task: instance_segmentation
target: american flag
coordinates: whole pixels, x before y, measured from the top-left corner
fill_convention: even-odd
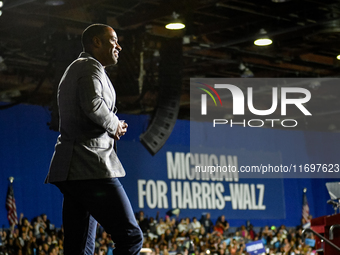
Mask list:
[[[11,183],[8,188],[6,200],[6,208],[8,212],[7,216],[10,226],[11,226],[14,224],[18,224],[17,216],[16,205],[15,201],[13,188],[12,183]]]
[[[309,222],[310,220],[309,218],[308,220],[309,214],[309,209],[306,193],[304,189],[303,195],[303,199],[302,214],[302,218],[306,221],[304,222]]]

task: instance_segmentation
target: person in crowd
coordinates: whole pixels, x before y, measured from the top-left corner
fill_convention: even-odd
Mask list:
[[[256,234],[253,228],[253,225],[251,224],[249,225],[248,234],[248,238],[252,240],[256,240],[255,239]]]
[[[189,229],[193,230],[192,231],[191,233],[197,236],[198,236],[200,231],[201,225],[199,221],[198,221],[196,217],[193,217],[193,219],[191,223],[189,225]]]
[[[165,232],[165,239],[167,243],[170,243],[173,237],[173,236],[172,232],[170,228],[168,228]]]
[[[20,233],[24,232],[28,233],[31,230],[33,230],[33,226],[30,223],[26,217],[25,218],[23,213],[21,213],[19,219],[18,225],[19,233],[22,234]]]
[[[200,221],[201,225],[204,226],[206,234],[207,233],[211,233],[213,229],[214,225],[211,219],[211,217],[210,213],[206,213],[205,215],[202,215],[202,217]]]
[[[269,236],[273,234],[273,232],[269,227],[267,224],[262,231],[262,233],[266,235],[267,236]]]
[[[243,226],[242,224],[241,228],[240,233],[241,231],[241,235],[243,238],[247,238],[248,236],[248,232],[244,224]]]
[[[257,235],[254,231],[254,237],[252,237],[252,225],[249,224],[248,235],[243,236],[242,231],[244,227],[240,226],[240,230],[233,233],[229,233],[230,238],[226,238],[216,233],[205,233],[205,228],[202,224],[198,235],[194,234],[195,230],[192,230],[191,235],[187,231],[185,235],[180,235],[181,224],[187,226],[188,219],[184,217],[179,225],[172,228],[167,227],[164,233],[152,239],[148,236],[145,237],[143,247],[152,249],[152,254],[166,255],[167,254],[187,254],[192,252],[199,255],[210,254],[236,255],[247,254],[245,248],[246,243],[255,240],[263,240],[265,247],[270,252],[267,254],[279,254],[290,255],[294,254],[305,255],[311,254],[311,247],[305,244],[301,238],[302,232],[301,226],[294,228],[289,228],[282,226],[275,232],[271,230],[268,226],[263,228]],[[63,243],[63,228],[53,230],[49,233],[35,235],[33,230],[25,231],[20,231],[20,227],[24,226],[23,222],[13,229],[0,230],[0,235],[1,239],[0,246],[0,252],[9,255],[63,255],[64,250]],[[102,227],[98,224],[95,239],[96,247],[94,255],[113,255],[115,246],[110,237],[105,231],[98,231]],[[161,224],[168,225],[159,217],[158,217]],[[192,226],[196,219],[193,219],[188,226]],[[143,218],[151,222],[155,220],[154,219]],[[311,239],[316,238],[312,235],[306,236]],[[193,243],[193,249],[189,244]],[[41,239],[36,238],[40,235]]]
[[[221,215],[216,222],[214,229],[214,231],[216,231],[221,236],[227,236],[229,227],[229,224],[227,220],[226,220],[224,215]]]
[[[143,211],[140,211],[138,217],[138,219],[137,220],[140,227],[143,233],[146,234],[150,229],[149,222],[147,218],[145,218],[144,213]]]
[[[177,223],[176,218],[171,218],[169,226],[172,232],[177,228]]]
[[[36,221],[34,223],[34,227],[35,235],[37,235],[42,232],[46,233],[45,232],[46,227],[47,228],[46,224],[41,217],[42,216],[38,216],[36,219]]]
[[[49,219],[48,219],[46,214],[41,214],[41,218],[43,223],[44,223],[45,227],[45,232],[49,234],[51,234],[51,232],[54,228],[54,225],[51,224]]]
[[[164,234],[165,234],[165,232],[169,227],[164,221],[162,218],[160,218],[156,228],[157,230],[157,235],[160,236]]]
[[[285,239],[287,237],[288,233],[288,232],[285,225],[281,225],[278,230],[278,233],[279,231],[282,237],[282,239]]]
[[[178,230],[180,235],[182,236],[186,236],[186,235],[188,231],[188,226],[186,220],[187,219],[182,218],[179,224],[178,225]]]
[[[47,234],[43,228],[41,227],[40,226],[39,231],[35,236],[37,237],[37,240],[38,244],[41,244],[47,241],[47,239],[46,241],[48,235]]]
[[[151,239],[158,238],[157,231],[157,221],[152,217],[150,217],[149,221],[149,225],[150,229],[149,230],[148,235]]]

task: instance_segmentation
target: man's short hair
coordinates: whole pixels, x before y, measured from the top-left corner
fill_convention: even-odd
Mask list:
[[[92,43],[92,41],[93,37],[98,36],[98,37],[102,36],[105,32],[106,28],[111,26],[109,26],[104,24],[92,24],[85,29],[82,34],[81,41],[82,45],[84,50],[88,49],[88,48]]]

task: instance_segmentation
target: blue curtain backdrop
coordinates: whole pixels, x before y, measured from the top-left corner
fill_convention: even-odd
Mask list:
[[[5,207],[6,194],[10,176],[14,177],[14,193],[16,201],[18,216],[22,212],[29,219],[46,212],[50,221],[59,227],[62,221],[61,216],[62,197],[56,186],[43,184],[46,175],[58,133],[50,130],[47,124],[50,120],[50,113],[45,107],[26,105],[20,105],[0,111],[0,225],[8,228],[7,213]],[[128,132],[118,144],[118,154],[127,172],[127,176],[121,179],[130,198],[135,211],[143,210],[149,216],[155,216],[159,210],[161,217],[172,207],[171,182],[179,183],[184,188],[186,182],[190,186],[193,181],[189,180],[172,180],[168,178],[168,168],[169,160],[166,155],[171,155],[174,159],[176,152],[185,155],[190,152],[190,121],[178,120],[172,134],[164,147],[153,157],[147,151],[139,142],[139,135],[146,130],[149,120],[149,116],[133,115],[120,115],[120,119],[125,119],[129,126]],[[238,183],[265,183],[264,203],[267,209],[262,213],[265,217],[254,217],[254,211],[248,210],[232,211],[230,202],[225,202],[224,209],[206,209],[202,208],[186,209],[181,209],[180,217],[200,217],[203,212],[210,212],[214,220],[220,215],[224,214],[232,226],[244,225],[249,218],[254,226],[273,225],[297,226],[300,222],[302,206],[302,191],[306,186],[310,213],[315,217],[333,214],[332,206],[326,204],[329,196],[324,183],[331,181],[339,181],[339,179],[267,179],[254,181],[245,180]],[[311,162],[326,162],[339,163],[339,153],[337,148],[340,143],[340,134],[296,131],[287,131],[270,129],[235,128],[223,132],[216,143],[227,144],[226,148],[231,151],[249,150],[259,154],[270,152],[280,154],[283,163],[291,161],[304,163],[306,158]],[[205,132],[205,123],[191,123],[195,128],[198,142],[204,146],[209,137]],[[154,194],[147,194],[155,187],[161,189],[156,191],[165,192],[164,188],[168,189],[165,197],[153,197]],[[230,183],[223,183],[227,189]],[[197,180],[197,185],[204,183]],[[212,182],[205,182],[212,186]],[[254,195],[259,196],[259,191]],[[150,190],[145,189],[150,186]]]

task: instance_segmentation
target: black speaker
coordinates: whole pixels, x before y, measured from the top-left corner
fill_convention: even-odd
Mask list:
[[[180,99],[182,83],[182,38],[171,38],[163,41],[160,50],[159,81],[159,90],[158,103],[152,118],[146,131],[146,132],[140,135],[140,141],[151,154],[154,155],[160,150],[167,140],[171,133],[176,122],[180,104]]]

